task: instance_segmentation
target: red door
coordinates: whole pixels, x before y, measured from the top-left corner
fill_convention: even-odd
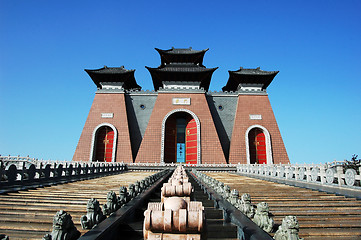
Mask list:
[[[174,163],[176,160],[176,120],[174,116],[170,116],[167,120],[166,122],[165,131],[165,138],[164,157],[164,162],[167,163]]]
[[[261,129],[257,128],[250,130],[249,137],[249,141],[250,159],[250,163],[253,164],[257,163],[258,164],[266,164],[267,162],[266,147],[266,142],[265,135]]]
[[[104,126],[106,127],[102,127],[98,130],[97,137],[95,161],[106,162],[111,162],[112,160],[113,149],[114,137],[114,132],[110,127]]]
[[[188,123],[186,127],[186,163],[189,164],[197,164],[197,127],[196,123],[194,119],[191,119]]]

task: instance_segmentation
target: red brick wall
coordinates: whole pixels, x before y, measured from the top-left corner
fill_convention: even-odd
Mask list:
[[[91,108],[73,157],[73,161],[89,161],[90,157],[92,136],[94,130],[99,124],[106,123],[112,124],[117,130],[118,135],[117,140],[115,162],[133,162],[130,141],[127,117],[124,94],[122,93],[99,93],[96,94]],[[101,118],[101,113],[114,113],[113,118]]]
[[[245,135],[248,128],[253,125],[260,125],[267,129],[270,135],[272,148],[273,163],[289,163],[289,159],[278,127],[274,114],[267,95],[239,95],[238,102],[230,147],[229,163],[247,163],[246,146]],[[251,120],[249,116],[251,114],[258,114],[262,115],[262,120]]]
[[[159,93],[151,116],[146,130],[139,150],[135,162],[142,162],[159,163],[161,160],[161,148],[162,122],[167,113],[176,109],[187,109],[193,112],[199,118],[201,133],[201,159],[202,163],[226,163],[225,159],[213,121],[204,93],[194,94],[166,93]],[[191,98],[191,105],[172,105],[172,99],[172,98]]]

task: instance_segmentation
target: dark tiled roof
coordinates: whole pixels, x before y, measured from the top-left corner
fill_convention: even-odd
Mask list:
[[[157,48],[155,48],[158,52],[160,54],[161,60],[161,66],[172,63],[192,63],[198,65],[203,66],[203,59],[205,52],[209,50],[208,49],[202,50],[193,50],[192,48],[186,49],[178,48],[174,48],[166,50],[162,50]]]
[[[261,85],[262,89],[266,89],[272,81],[279,71],[265,71],[260,69],[259,67],[255,69],[245,69],[241,67],[239,70],[235,71],[229,71],[229,78],[226,85],[221,89],[224,91],[236,91],[240,83],[241,84],[252,84]]]
[[[146,67],[149,71],[149,69],[156,71],[165,72],[204,72],[213,71],[217,69],[218,68],[207,68],[203,67],[190,63],[169,63],[171,64],[167,64],[158,68],[154,68]]]
[[[156,48],[155,48],[161,55],[161,53],[174,54],[196,54],[203,53],[209,50],[210,49],[199,50],[195,50],[190,47],[191,48],[176,48],[172,47],[172,48],[167,50],[163,50]]]
[[[117,67],[110,67],[104,66],[103,68],[91,70],[85,69],[86,72],[89,72],[101,74],[119,74],[131,72],[133,72],[136,70],[128,70],[123,67],[125,66]]]
[[[122,82],[124,83],[123,88],[127,90],[134,89],[141,89],[141,88],[136,82],[134,75],[135,70],[128,70],[123,67],[125,66],[117,67],[110,67],[104,66],[103,68],[91,70],[89,69],[85,69],[85,70],[89,75],[97,86],[99,88],[101,88],[101,82]]]
[[[161,57],[161,64],[158,68],[154,68],[146,67],[151,74],[155,90],[159,90],[159,88],[163,87],[163,81],[184,82],[200,82],[200,87],[207,91],[209,87],[211,78],[213,73],[217,68],[207,68],[202,64],[204,55],[208,49],[202,50],[194,50],[191,48],[186,49],[180,48],[174,48],[166,50],[163,50],[156,48]]]
[[[240,67],[240,69],[236,71],[229,71],[230,73],[242,75],[271,75],[276,74],[280,71],[265,71],[260,69],[260,67],[253,69],[247,69]]]
[[[163,67],[158,68],[154,68],[146,67],[149,71],[152,77],[154,88],[155,90],[159,90],[160,87],[163,87],[163,81],[186,82],[200,82],[200,87],[207,91],[209,87],[211,78],[213,73],[217,68],[206,68],[197,66],[193,64],[193,66],[185,64],[177,64],[177,66]]]

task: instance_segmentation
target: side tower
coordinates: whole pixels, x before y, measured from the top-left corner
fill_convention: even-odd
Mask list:
[[[203,64],[203,58],[205,53],[208,49],[199,51],[191,49],[173,49],[165,50],[156,49],[160,55],[161,59],[161,65],[157,68],[153,68],[147,67],[152,77],[154,88],[158,95],[147,127],[136,158],[136,162],[145,162],[168,163],[182,162],[191,164],[210,163],[226,163],[222,149],[206,98],[206,92],[208,90],[212,74],[218,68],[206,68]]]
[[[249,163],[268,164],[289,163],[289,159],[267,94],[266,89],[279,71],[264,71],[259,68],[253,69],[245,69],[241,68],[237,71],[229,71],[229,78],[226,86],[221,89],[224,91],[233,91],[238,92],[238,101],[231,139],[229,157],[229,163]]]
[[[134,75],[134,70],[126,70],[124,66],[116,68],[110,68],[106,67],[94,70],[85,70],[89,75],[98,88],[92,105],[73,157],[74,161],[124,162],[133,162],[129,133],[127,114],[125,102],[125,90],[140,89],[135,80]]]

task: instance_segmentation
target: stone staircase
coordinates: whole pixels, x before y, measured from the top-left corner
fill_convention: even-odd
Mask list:
[[[106,201],[107,192],[112,190],[119,194],[119,188],[121,185],[126,186],[155,173],[156,172],[128,172],[122,174],[98,178],[96,179],[82,181],[29,190],[5,194],[0,195],[0,234],[5,234],[9,236],[11,240],[16,239],[41,239],[46,233],[50,233],[52,229],[52,225],[53,217],[57,211],[64,210],[71,214],[73,220],[77,228],[82,234],[89,230],[81,229],[80,221],[80,217],[86,213],[86,209],[87,201],[91,198],[97,198],[102,206]]]
[[[224,173],[206,173],[210,176],[239,191],[240,195],[244,193],[250,193],[254,205],[260,202],[267,202],[270,207],[270,211],[274,216],[275,224],[281,224],[283,218],[288,215],[296,215],[299,222],[300,228],[299,236],[308,239],[316,240],[323,239],[340,239],[344,240],[355,239],[361,239],[361,201],[354,198],[348,198],[302,188],[295,187],[242,176],[236,174],[222,172]]]
[[[192,185],[195,191],[194,190],[193,201],[201,201],[205,209],[206,218],[207,226],[207,234],[206,232],[207,239],[214,240],[237,240],[237,227],[230,223],[225,223],[223,219],[223,214],[222,210],[214,208],[214,202],[208,199],[207,195],[203,193],[203,190],[197,184],[192,177],[189,177],[189,181]],[[120,234],[124,239],[139,240],[145,239],[143,237],[143,227],[144,217],[143,213],[148,208],[145,205],[144,208],[139,210],[139,213],[131,220],[127,221],[127,223],[123,223],[121,227],[122,231]],[[149,202],[160,202],[160,190],[155,192],[151,198]],[[174,239],[179,239],[175,237]]]
[[[226,240],[237,239],[237,227],[231,223],[226,223],[223,218],[223,211],[214,207],[214,200],[208,200],[208,197],[194,180],[192,177],[189,177],[189,180],[194,188],[194,200],[202,202],[205,209],[206,218],[207,226],[207,239],[218,240]]]

